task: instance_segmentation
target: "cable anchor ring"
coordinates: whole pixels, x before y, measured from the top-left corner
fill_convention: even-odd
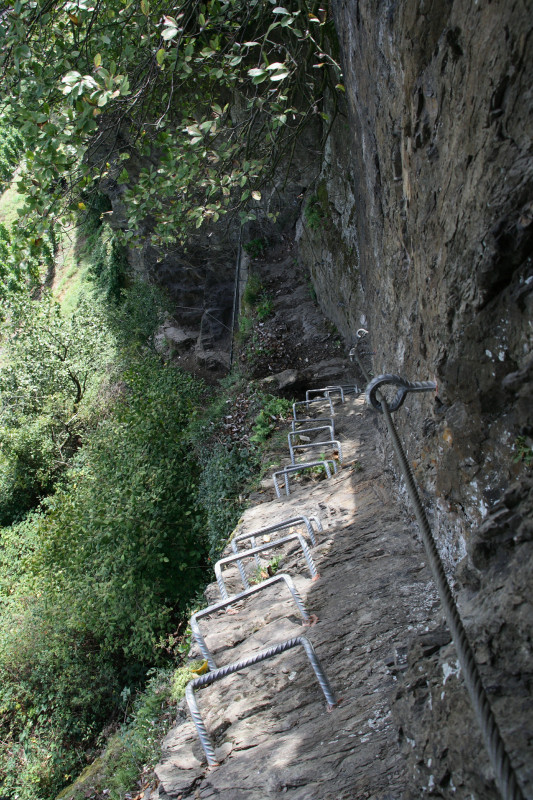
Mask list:
[[[375,377],[368,385],[365,392],[367,403],[382,414],[383,410],[382,404],[376,398],[377,391],[384,385],[394,385],[399,387],[398,391],[393,399],[388,405],[390,411],[394,412],[402,406],[408,392],[413,392],[436,391],[437,387],[437,383],[433,381],[408,381],[400,376],[392,374],[386,374]]]

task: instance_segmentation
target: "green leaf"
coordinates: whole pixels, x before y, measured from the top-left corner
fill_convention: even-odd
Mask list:
[[[146,16],[148,16],[150,12],[150,4],[149,0],[141,0],[140,6],[142,13]]]
[[[97,53],[94,57],[94,65],[97,69],[98,68],[102,65],[102,57],[100,53]]]
[[[62,78],[62,82],[69,85],[73,85],[78,82],[81,78],[81,74],[76,71],[70,71]]]
[[[157,63],[161,66],[162,65],[165,58],[166,50],[165,52],[164,48],[161,48],[157,51],[156,55],[156,59]]]
[[[175,37],[178,33],[178,29],[174,27],[170,26],[165,29],[161,34],[162,38],[166,41],[168,41]]]

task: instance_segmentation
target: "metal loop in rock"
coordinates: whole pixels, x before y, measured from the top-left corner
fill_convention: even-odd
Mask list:
[[[418,381],[412,382],[405,379],[400,376],[392,374],[385,374],[376,377],[369,383],[366,389],[366,399],[368,404],[381,413],[383,413],[383,408],[382,403],[378,401],[376,395],[379,389],[385,385],[394,385],[399,387],[394,399],[388,403],[389,410],[393,412],[400,408],[403,403],[408,392],[416,392],[435,391],[438,385],[433,381]]]

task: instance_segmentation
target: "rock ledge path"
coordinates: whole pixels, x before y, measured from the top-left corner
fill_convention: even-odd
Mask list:
[[[336,401],[336,433],[344,450],[344,466],[332,479],[291,483],[292,495],[276,500],[273,489],[266,488],[243,516],[235,533],[252,531],[299,514],[319,517],[324,528],[312,553],[321,578],[312,582],[300,549],[296,546],[272,551],[267,557],[283,552],[279,572],[291,574],[308,610],[319,618],[316,624],[305,628],[285,586],[280,583],[202,621],[201,628],[218,666],[231,663],[277,643],[302,634],[309,638],[341,703],[330,712],[301,647],[233,675],[197,692],[197,702],[221,764],[208,770],[202,748],[184,702],[179,706],[176,724],[163,742],[162,760],[155,770],[160,786],[150,797],[158,800],[223,797],[227,800],[265,800],[282,794],[295,800],[331,800],[416,798],[428,793],[441,797],[472,797],[472,787],[462,786],[461,767],[451,778],[445,757],[412,772],[415,745],[398,715],[398,708],[409,716],[414,702],[431,706],[432,692],[419,690],[429,685],[425,675],[412,675],[408,690],[399,689],[408,671],[408,651],[417,640],[425,655],[436,653],[441,659],[432,691],[445,704],[447,691],[467,695],[458,681],[455,654],[443,623],[437,595],[414,524],[402,514],[383,464],[381,435],[375,413],[352,394],[343,405]],[[241,591],[237,568],[227,569],[229,593]],[[210,605],[221,598],[215,582],[205,592]],[[471,731],[477,753],[481,746],[475,726]],[[468,702],[462,701],[468,723]],[[488,770],[482,757],[478,769]],[[195,647],[191,655],[201,657]],[[479,796],[494,797],[491,791]]]

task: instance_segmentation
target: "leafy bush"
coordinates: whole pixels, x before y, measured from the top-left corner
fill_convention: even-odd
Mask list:
[[[260,238],[255,238],[244,244],[244,250],[253,258],[257,258],[262,257],[266,249],[268,243],[266,239]]]
[[[91,275],[97,288],[101,291],[106,301],[115,304],[119,303],[126,285],[126,278],[128,266],[126,250],[118,241],[110,229],[106,227],[105,231],[101,231],[91,237],[89,245],[93,247]]]
[[[9,324],[4,326],[3,361],[0,367],[0,401],[2,405],[2,421],[0,425],[0,524],[8,525],[30,509],[51,490],[54,483],[78,448],[87,423],[83,410],[87,396],[95,392],[114,353],[113,340],[106,332],[104,316],[88,301],[81,304],[71,316],[64,317],[59,306],[48,293],[37,302],[22,294],[12,300],[9,306]]]
[[[514,463],[524,463],[526,467],[531,468],[533,465],[533,450],[525,436],[518,436],[515,441],[513,447],[514,451],[513,460]]]
[[[199,488],[202,505],[206,512],[207,518],[206,526],[209,545],[209,553],[211,560],[215,560],[237,522],[242,510],[242,501],[239,501],[239,493],[257,469],[257,454],[250,449],[236,446],[230,447],[225,443],[218,443],[209,455],[204,466]]]
[[[20,159],[20,155],[24,144],[22,138],[14,127],[0,123],[0,192],[2,192],[11,179],[15,169]]]
[[[258,302],[263,291],[263,286],[258,275],[252,274],[248,278],[243,295],[243,301],[246,307],[254,307]]]
[[[270,317],[273,312],[273,300],[271,295],[265,292],[263,292],[258,303],[256,311],[257,318],[259,321],[263,321],[269,317]]]
[[[120,397],[112,415],[103,421],[77,457],[68,482],[47,503],[47,512],[42,519],[40,535],[39,571],[54,576],[47,587],[56,601],[68,604],[72,618],[84,629],[89,629],[105,649],[142,661],[152,658],[156,636],[179,618],[179,613],[195,589],[204,565],[203,515],[197,496],[198,467],[189,454],[184,432],[198,398],[200,383],[170,366],[162,366],[156,357],[146,356],[122,374]]]
[[[49,269],[53,264],[54,247],[55,245],[53,228],[41,237],[30,243],[23,253],[12,242],[13,237],[5,225],[0,223],[0,301],[2,305],[0,309],[0,321],[4,318],[5,312],[4,304],[9,303],[29,287],[34,287],[43,268]]]
[[[173,707],[184,694],[187,683],[195,676],[191,664],[174,670],[166,668],[149,670],[149,679],[145,688],[128,708],[127,719],[120,727],[119,731],[111,737],[103,754],[81,774],[77,780],[60,794],[58,800],[81,800],[90,795],[101,794],[113,800],[122,800],[135,786],[141,770],[147,772],[154,766],[160,755],[160,740],[173,723]]]
[[[4,529],[2,540],[2,582],[0,586],[0,678],[1,738],[4,743],[0,764],[0,790],[23,800],[53,797],[64,781],[64,774],[79,770],[83,750],[91,744],[101,727],[121,706],[120,693],[123,686],[135,686],[158,657],[155,647],[158,638],[175,628],[203,576],[206,562],[205,516],[197,497],[198,469],[184,435],[202,385],[171,367],[164,367],[156,357],[145,355],[121,374],[114,407],[108,411],[41,512],[17,526]]]
[[[246,315],[242,315],[239,319],[239,331],[238,333],[240,341],[246,340],[250,334],[253,328],[253,319]]]
[[[256,417],[252,434],[250,438],[253,442],[260,444],[266,441],[274,430],[279,422],[290,414],[292,407],[291,402],[283,398],[267,395],[264,400],[264,405]]]
[[[155,335],[158,327],[163,320],[166,306],[163,293],[158,287],[138,280],[126,290],[121,292],[118,305],[109,314],[109,324],[117,338],[119,344],[125,351],[150,349],[155,352]]]
[[[319,198],[314,194],[309,200],[304,209],[304,215],[307,224],[310,229],[315,231],[321,228],[323,224],[324,213],[321,206]]]

